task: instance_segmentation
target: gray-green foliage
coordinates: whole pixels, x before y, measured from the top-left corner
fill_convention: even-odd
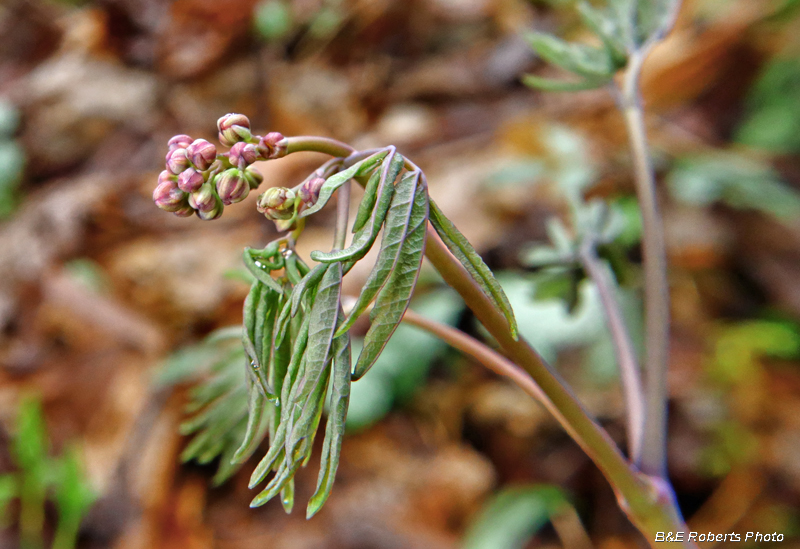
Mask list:
[[[674,197],[683,202],[699,206],[707,206],[720,202],[737,209],[750,209],[763,212],[784,221],[792,221],[800,215],[800,195],[784,183],[774,169],[767,164],[736,154],[720,152],[719,153],[688,156],[677,161],[667,180],[669,189]]]
[[[256,487],[274,473],[250,505],[259,507],[279,494],[287,512],[293,507],[295,472],[308,463],[325,406],[328,410],[320,471],[316,490],[308,504],[307,517],[315,515],[329,497],[338,466],[353,381],[360,379],[377,361],[402,320],[416,287],[426,243],[430,210],[437,211],[435,228],[480,286],[502,308],[511,327],[516,325],[506,296],[478,255],[429,199],[426,180],[417,168],[406,171],[405,159],[389,146],[356,162],[342,158],[339,172],[328,175],[315,204],[300,213],[300,219],[314,213],[327,203],[335,191],[351,179],[368,180],[363,200],[357,212],[350,246],[311,254],[320,263],[311,269],[297,255],[289,238],[279,239],[261,250],[246,248],[243,262],[254,279],[243,309],[242,348],[221,346],[221,336],[212,337],[203,359],[209,377],[191,392],[190,412],[196,414],[183,424],[183,432],[194,434],[182,457],[205,463],[222,456],[217,481],[225,480],[268,437],[270,446],[251,475],[250,488]],[[383,230],[378,258],[352,310],[347,314],[342,304],[342,278],[372,247]],[[354,362],[349,327],[372,306],[371,324]],[[178,358],[167,371],[182,371],[184,358]]]
[[[547,91],[575,91],[600,87],[610,82],[616,72],[626,66],[630,56],[650,41],[660,38],[671,26],[678,0],[607,0],[604,7],[597,7],[585,0],[577,3],[583,24],[598,38],[599,45],[592,45],[570,42],[545,33],[531,32],[526,37],[533,50],[545,61],[573,74],[576,78],[567,81],[547,79],[533,75],[525,75],[522,80],[526,85]]]

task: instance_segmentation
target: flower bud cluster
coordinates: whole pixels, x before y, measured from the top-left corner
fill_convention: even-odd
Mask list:
[[[286,139],[279,133],[273,132],[263,136],[252,135],[248,118],[241,114],[227,114],[217,121],[220,144],[231,148],[228,153],[218,153],[215,145],[203,139],[193,139],[186,135],[177,135],[170,139],[168,145],[169,149],[165,159],[166,169],[160,174],[158,184],[153,194],[154,201],[159,208],[186,217],[195,213],[203,220],[217,219],[222,213],[224,206],[245,200],[251,190],[257,188],[263,180],[262,174],[252,165],[257,161],[279,158],[287,153]]]

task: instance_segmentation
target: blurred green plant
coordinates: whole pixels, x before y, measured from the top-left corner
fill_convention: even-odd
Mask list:
[[[800,55],[782,55],[769,61],[748,94],[746,105],[747,112],[735,135],[735,140],[745,145],[774,153],[789,154],[800,151],[800,79]]]
[[[736,209],[747,209],[759,211],[785,222],[790,222],[800,216],[800,193],[786,185],[772,167],[765,163],[737,154],[722,152],[689,156],[677,160],[667,179],[668,187],[673,197],[681,202],[703,207],[721,203]]]
[[[39,549],[44,545],[45,503],[50,493],[57,509],[58,519],[52,545],[53,549],[71,549],[75,547],[81,521],[95,501],[96,497],[83,473],[79,452],[76,447],[70,446],[61,457],[55,458],[48,455],[48,439],[39,397],[27,396],[20,401],[11,447],[13,459],[20,472],[0,475],[0,518],[7,526],[11,522],[6,510],[13,500],[19,500],[19,522],[20,542],[22,549]]]
[[[533,537],[553,518],[567,511],[574,514],[574,509],[562,490],[556,486],[544,485],[531,485],[504,488],[492,497],[484,506],[467,531],[462,545],[462,549],[522,549],[528,546]]]
[[[18,186],[22,178],[25,162],[25,153],[13,138],[19,122],[19,114],[15,107],[8,102],[0,100],[0,221],[8,216],[16,209],[18,202]]]

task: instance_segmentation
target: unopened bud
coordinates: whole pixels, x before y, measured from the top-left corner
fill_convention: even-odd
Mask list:
[[[258,188],[263,181],[263,175],[255,168],[251,166],[247,168],[244,172],[244,176],[247,181],[249,185],[251,190]]]
[[[153,199],[157,207],[163,210],[171,212],[175,212],[187,205],[185,193],[179,189],[175,181],[168,180],[161,183],[157,186],[153,193]]]
[[[197,215],[200,219],[205,220],[213,220],[218,218],[222,215],[224,208],[222,202],[217,202],[215,206],[210,210],[206,212],[199,210],[197,211]]]
[[[182,191],[189,193],[196,191],[204,184],[204,178],[202,173],[193,168],[188,168],[179,174],[177,184]]]
[[[158,180],[158,184],[160,184],[169,181],[176,181],[176,176],[168,171],[169,170],[163,170],[159,175]]]
[[[219,200],[216,195],[212,185],[209,183],[204,185],[198,190],[189,195],[188,202],[195,209],[204,212],[209,212],[214,209]]]
[[[304,182],[299,189],[298,194],[302,202],[309,206],[314,205],[318,200],[321,188],[326,180],[320,177],[314,177]]]
[[[242,114],[230,113],[220,118],[217,123],[219,134],[219,139],[222,144],[229,147],[240,141],[246,141],[251,138],[250,127],[250,122],[248,118]]]
[[[287,147],[285,138],[280,132],[271,132],[261,138],[256,146],[259,153],[264,159],[275,159],[280,158],[286,155]]]
[[[294,214],[294,209],[296,196],[292,190],[284,187],[273,187],[265,191],[259,198],[257,205],[257,209],[267,217],[273,220],[290,219]]]
[[[179,209],[173,212],[175,216],[182,217],[189,217],[193,215],[196,211],[189,205],[187,204]]]
[[[229,154],[229,159],[232,165],[237,167],[243,170],[256,161],[259,155],[255,145],[242,142],[237,142],[231,148]]]
[[[203,139],[197,139],[190,144],[187,148],[187,153],[190,160],[199,170],[205,170],[209,168],[216,158],[216,147],[211,143]]]
[[[167,153],[166,158],[166,169],[177,176],[179,174],[189,167],[189,161],[187,153],[185,149],[175,149]]]
[[[192,138],[188,135],[180,134],[182,135],[177,135],[171,138],[168,143],[169,149],[170,152],[177,149],[184,149],[188,147],[192,142]]]
[[[216,186],[217,192],[224,205],[228,205],[242,201],[249,193],[249,185],[244,176],[241,170],[232,167],[216,177]]]

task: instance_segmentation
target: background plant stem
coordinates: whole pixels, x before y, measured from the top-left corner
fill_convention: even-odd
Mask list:
[[[597,288],[612,338],[619,367],[625,401],[628,437],[629,456],[632,462],[638,465],[641,458],[645,412],[645,407],[637,357],[629,332],[624,320],[609,269],[601,263],[596,254],[594,244],[590,238],[582,244],[579,254],[581,264]]]
[[[645,419],[641,466],[642,471],[650,475],[666,478],[667,376],[669,345],[669,325],[670,321],[666,250],[657,198],[655,176],[648,147],[639,87],[639,75],[647,50],[632,54],[624,78],[620,101],[628,135],[634,167],[636,189],[642,217],[643,229],[642,247],[645,278],[645,325],[646,351],[644,391],[645,395]]]

